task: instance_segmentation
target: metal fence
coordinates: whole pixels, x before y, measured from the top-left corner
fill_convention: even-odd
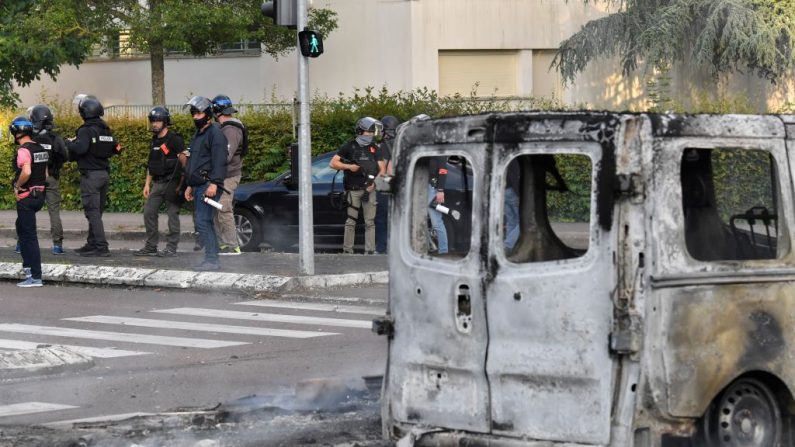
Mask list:
[[[558,110],[566,108],[560,101],[554,98],[512,97],[451,98],[440,98],[440,103],[457,104],[463,113],[484,113],[494,111],[503,111],[501,112],[528,110]],[[242,114],[257,112],[269,113],[284,112],[296,113],[297,103],[285,102],[281,103],[263,103],[259,104],[249,103],[234,104],[234,107]],[[149,105],[113,105],[105,108],[105,116],[110,117],[145,118],[153,106]],[[168,104],[166,106],[172,114],[183,112],[183,104]]]
[[[154,107],[151,105],[112,105],[105,108],[105,116],[115,118],[123,117],[130,118],[145,118],[149,112]],[[235,104],[234,106],[240,113],[244,114],[254,112],[263,112],[267,113],[292,111],[293,103],[271,103],[269,104]],[[166,107],[172,114],[183,112],[184,104],[167,104]]]

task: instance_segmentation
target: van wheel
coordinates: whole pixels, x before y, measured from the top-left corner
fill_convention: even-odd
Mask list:
[[[783,427],[782,413],[779,402],[769,387],[760,381],[748,378],[743,378],[732,383],[710,406],[703,419],[702,435],[707,447],[769,447],[780,446],[782,441]]]
[[[237,236],[239,245],[242,251],[257,251],[262,240],[262,235],[261,226],[254,213],[244,208],[237,208],[234,213],[234,218]]]

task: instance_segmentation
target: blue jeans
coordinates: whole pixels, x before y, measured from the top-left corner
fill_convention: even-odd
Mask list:
[[[205,192],[210,184],[206,184],[194,188],[195,218],[195,226],[200,238],[204,242],[205,254],[205,261],[217,263],[219,256],[219,247],[217,237],[214,226],[213,220],[216,209],[207,204],[203,200]],[[217,201],[220,194],[216,194],[212,199]]]
[[[15,223],[17,235],[23,260],[23,268],[30,268],[32,277],[40,281],[42,277],[41,257],[39,243],[37,238],[36,217],[36,212],[40,210],[44,203],[44,192],[37,192],[37,198],[29,196],[16,202],[17,214],[17,218]]]
[[[520,221],[519,210],[519,198],[516,192],[508,186],[505,191],[504,202],[504,213],[505,231],[504,246],[506,250],[512,250],[517,242],[520,233],[519,226]]]
[[[438,254],[444,254],[448,253],[448,241],[446,229],[443,219],[442,213],[430,207],[429,212],[429,216],[431,220],[432,226],[436,233],[438,246]],[[428,190],[428,204],[434,201],[436,194],[436,189],[429,185]]]
[[[377,192],[377,202],[375,222],[376,251],[380,253],[386,253],[388,240],[388,222],[389,194],[381,192]]]

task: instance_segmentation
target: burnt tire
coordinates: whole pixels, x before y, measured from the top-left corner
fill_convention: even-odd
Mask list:
[[[256,215],[250,210],[243,208],[237,208],[234,212],[234,218],[238,242],[242,251],[258,251],[260,243],[262,242],[262,227],[260,222]]]
[[[754,379],[743,378],[734,382],[711,404],[702,420],[700,437],[705,447],[781,447],[785,429],[780,402],[770,388],[762,382]]]

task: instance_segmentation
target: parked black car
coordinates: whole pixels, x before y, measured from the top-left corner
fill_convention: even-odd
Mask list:
[[[241,184],[234,194],[235,205],[234,211],[238,237],[242,251],[257,251],[263,242],[277,250],[296,250],[298,242],[298,222],[299,218],[298,199],[298,184],[292,181],[289,169],[270,181]],[[336,152],[331,152],[315,157],[312,162],[313,215],[315,248],[319,250],[341,250],[342,246],[346,211],[333,206],[331,196],[334,192],[338,193],[343,190],[342,180],[344,174],[329,167],[329,162]],[[469,245],[469,219],[460,219],[466,223],[466,229],[451,228],[462,224],[448,221],[447,225],[451,247]],[[462,184],[460,170],[451,167],[448,187],[460,189]],[[363,248],[364,236],[363,222],[360,216],[357,229],[356,240],[357,248]],[[457,194],[452,191],[451,199]]]

